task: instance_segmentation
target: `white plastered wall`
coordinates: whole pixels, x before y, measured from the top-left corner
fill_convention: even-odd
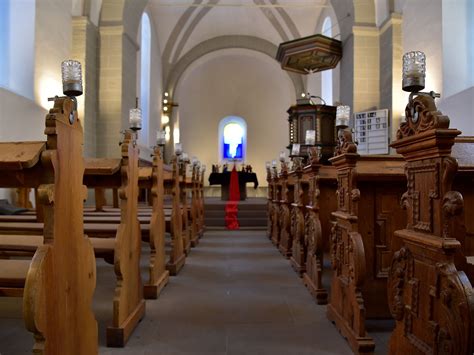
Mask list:
[[[288,124],[286,111],[296,100],[293,84],[286,73],[282,71],[277,62],[267,56],[247,50],[230,49],[216,52],[203,57],[191,65],[181,79],[175,93],[175,99],[179,102],[181,142],[185,151],[196,156],[208,167],[205,179],[206,184],[211,165],[219,162],[218,135],[218,124],[223,117],[234,115],[244,118],[247,123],[247,164],[251,164],[257,174],[261,186],[266,186],[265,162],[276,158],[279,152],[288,145]],[[252,196],[252,189],[249,185],[248,194]]]

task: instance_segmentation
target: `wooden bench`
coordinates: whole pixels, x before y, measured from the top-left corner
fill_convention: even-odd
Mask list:
[[[365,325],[366,318],[391,318],[387,305],[387,278],[391,263],[393,252],[399,249],[400,244],[392,233],[404,225],[404,212],[399,203],[406,186],[404,171],[405,162],[398,156],[358,156],[356,146],[352,141],[352,135],[349,129],[341,132],[336,156],[329,160],[337,171],[338,186],[336,195],[337,209],[332,214],[335,220],[331,233],[330,250],[332,269],[331,290],[327,316],[347,339],[354,353],[372,353],[376,343],[367,333]]]
[[[84,166],[82,154],[83,131],[72,101],[68,98],[55,98],[54,107],[46,117],[45,126],[46,142],[0,143],[0,187],[13,187],[37,188],[39,205],[44,214],[44,234],[38,237],[39,243],[32,260],[0,259],[0,296],[23,296],[23,313],[27,329],[34,334],[35,341],[33,351],[37,353],[56,354],[96,354],[98,350],[97,331],[97,324],[91,309],[96,276],[95,261],[90,241],[84,236],[81,216],[85,190],[82,184]]]
[[[473,280],[468,279],[465,272],[457,268],[457,265],[466,265],[466,256],[462,252],[465,235],[463,224],[464,203],[463,196],[452,188],[458,169],[459,163],[451,154],[455,139],[461,132],[455,129],[449,129],[449,118],[438,111],[432,96],[418,95],[406,105],[407,120],[400,127],[397,133],[397,140],[391,145],[406,159],[407,190],[402,199],[403,206],[406,210],[407,222],[405,228],[394,232],[401,241],[401,249],[394,254],[389,274],[388,287],[388,298],[391,312],[396,321],[396,325],[391,337],[389,349],[391,354],[410,353],[431,353],[472,354],[474,350],[474,291],[472,287]],[[466,211],[466,219],[472,219],[472,209]],[[416,112],[416,119],[412,116],[412,112]]]
[[[138,183],[138,148],[134,142],[135,138],[134,134],[126,131],[122,149],[122,160],[110,159],[94,159],[93,164],[86,164],[85,174],[83,180],[94,187],[98,185],[120,186],[121,212],[121,218],[117,224],[91,223],[84,225],[84,232],[93,239],[96,247],[96,255],[103,257],[108,261],[114,263],[114,269],[117,279],[117,283],[115,295],[113,302],[113,316],[112,325],[107,328],[107,346],[124,346],[134,328],[145,313],[145,308],[140,271],[141,237],[140,227],[137,217]],[[3,222],[0,225],[0,234],[36,235],[42,234],[47,225],[37,222],[33,223]],[[97,238],[110,238],[104,241],[94,240]]]

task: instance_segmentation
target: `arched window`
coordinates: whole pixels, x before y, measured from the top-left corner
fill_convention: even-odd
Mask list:
[[[0,56],[0,87],[8,87],[9,58],[9,1],[0,1],[0,53],[3,53]]]
[[[35,14],[36,0],[30,0],[16,1],[8,0],[0,0],[0,86],[23,96],[33,99],[34,66],[35,50]]]
[[[333,101],[333,70],[326,70],[321,73],[321,95],[322,97],[328,105],[332,105]],[[322,34],[328,37],[332,37],[332,22],[329,16],[324,19],[322,30]]]
[[[147,14],[143,12],[141,23],[140,57],[140,107],[142,111],[142,122],[141,139],[143,145],[148,145],[149,135],[150,104],[150,88],[151,44],[151,27],[149,18]]]
[[[245,161],[246,149],[246,142],[247,124],[243,118],[235,116],[228,116],[221,120],[219,127],[219,160],[234,160]]]

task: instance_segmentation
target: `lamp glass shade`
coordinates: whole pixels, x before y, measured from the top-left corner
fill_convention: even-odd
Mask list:
[[[141,109],[137,108],[132,108],[134,109],[130,109],[129,114],[129,118],[130,128],[134,130],[138,130],[141,129],[142,125],[142,114]]]
[[[403,76],[402,87],[404,91],[415,92],[424,89],[425,85],[426,63],[426,57],[424,53],[420,51],[413,51],[404,54],[403,59]]]
[[[66,60],[62,62],[61,67],[62,76],[63,92],[66,96],[78,96],[82,95],[83,91],[82,82],[82,73],[81,62],[74,60]]]

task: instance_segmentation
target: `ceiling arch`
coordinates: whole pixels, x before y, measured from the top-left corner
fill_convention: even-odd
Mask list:
[[[178,82],[183,74],[190,65],[195,61],[207,54],[224,49],[239,48],[260,52],[274,59],[277,49],[276,45],[266,40],[257,37],[236,35],[237,36],[219,36],[202,42],[189,51],[174,64],[171,68],[168,75],[165,88],[172,96]],[[301,76],[293,73],[287,72],[293,83],[296,95],[300,95],[304,90],[304,85]]]

